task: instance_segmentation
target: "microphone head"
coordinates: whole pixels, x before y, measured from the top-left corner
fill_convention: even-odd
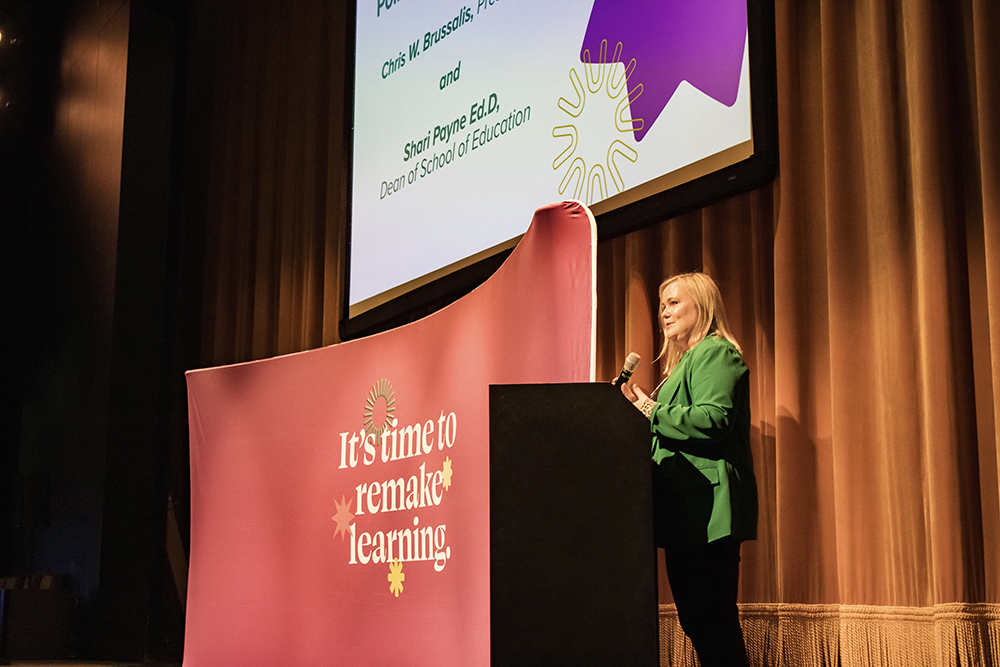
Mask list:
[[[637,354],[633,352],[628,355],[625,361],[624,365],[624,369],[630,373],[634,371],[640,363],[641,357]]]

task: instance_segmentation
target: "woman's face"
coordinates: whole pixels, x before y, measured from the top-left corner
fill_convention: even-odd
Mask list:
[[[691,340],[699,315],[698,307],[678,280],[669,284],[661,293],[660,315],[662,328],[667,338],[682,349],[687,351],[696,341]]]

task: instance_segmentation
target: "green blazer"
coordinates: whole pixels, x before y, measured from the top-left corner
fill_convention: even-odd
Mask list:
[[[738,540],[755,539],[757,526],[757,495],[750,444],[749,372],[736,348],[720,337],[711,334],[686,352],[657,394],[651,418],[656,538],[658,546],[674,543],[706,543],[731,535]]]

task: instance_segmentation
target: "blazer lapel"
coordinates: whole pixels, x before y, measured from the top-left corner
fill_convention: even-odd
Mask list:
[[[665,383],[657,402],[666,404],[673,403],[678,403],[678,396],[681,386],[685,384],[681,379],[689,373],[689,362],[690,350],[680,360]]]

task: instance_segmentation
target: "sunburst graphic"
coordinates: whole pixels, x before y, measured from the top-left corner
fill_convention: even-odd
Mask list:
[[[376,439],[380,438],[383,432],[392,426],[395,408],[394,403],[394,393],[391,383],[385,379],[380,379],[371,389],[366,399],[364,413],[364,421],[363,425],[366,433],[374,433]]]
[[[618,42],[611,60],[607,59],[608,41],[602,40],[597,62],[592,62],[589,49],[583,52],[582,70],[584,82],[576,68],[569,69],[569,78],[575,93],[573,102],[562,96],[557,105],[568,117],[567,124],[553,127],[552,137],[568,139],[566,147],[553,161],[553,169],[557,171],[564,169],[559,188],[560,195],[571,193],[570,197],[590,205],[625,190],[625,183],[619,168],[624,160],[635,163],[639,155],[634,148],[620,139],[615,139],[606,145],[586,146],[579,128],[586,109],[601,123],[600,117],[606,115],[608,121],[618,132],[632,135],[643,127],[643,118],[631,118],[630,105],[643,93],[641,82],[628,91],[628,81],[637,64],[634,58],[625,66],[620,62],[622,43]]]

